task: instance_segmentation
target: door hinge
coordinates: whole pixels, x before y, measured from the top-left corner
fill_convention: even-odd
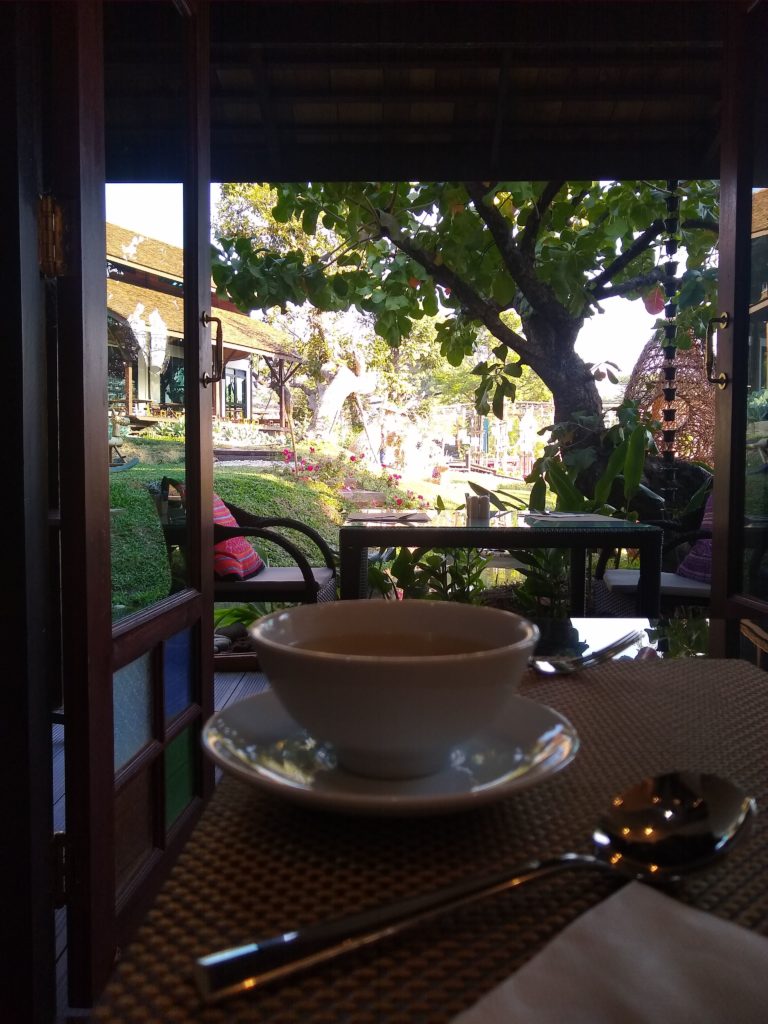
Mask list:
[[[64,275],[66,270],[64,254],[64,217],[61,204],[50,194],[45,194],[40,196],[38,204],[38,249],[39,265],[41,273],[44,277],[59,277]]]
[[[68,892],[67,879],[67,856],[66,831],[55,831],[52,837],[53,896],[55,909],[59,909],[66,905]]]

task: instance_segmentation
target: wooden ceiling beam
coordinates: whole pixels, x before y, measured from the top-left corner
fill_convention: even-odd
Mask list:
[[[698,69],[705,65],[719,63],[721,48],[718,44],[683,45],[669,48],[662,46],[612,46],[606,49],[548,45],[543,49],[500,44],[473,47],[471,43],[454,48],[414,47],[403,46],[390,49],[366,43],[341,49],[331,45],[300,51],[266,43],[263,47],[266,63],[287,70],[313,68],[353,71],[368,68],[398,67],[403,69],[442,68],[483,68],[501,65],[503,54],[509,54],[513,67],[520,69],[543,70],[575,66],[586,68],[614,68],[618,70],[628,67],[691,66]],[[235,53],[228,53],[225,48],[212,50],[211,66],[214,71],[248,68],[249,52],[240,45]],[[138,51],[125,61],[126,67],[144,63],[146,55]]]
[[[603,102],[659,101],[670,102],[670,89],[674,90],[674,102],[694,104],[719,101],[720,91],[716,81],[708,78],[698,87],[677,88],[677,83],[655,83],[638,88],[626,85],[600,84],[554,86],[518,85],[506,73],[506,90],[511,90],[517,100],[534,103],[567,101],[574,102]],[[273,95],[273,102],[281,104],[360,105],[375,103],[436,103],[481,102],[497,103],[501,92],[502,73],[495,88],[439,89],[432,91],[400,88],[394,89],[369,89],[363,83],[358,91],[319,92],[278,90]],[[244,91],[229,91],[219,87],[212,92],[211,103],[220,105],[231,104],[242,105],[260,101],[258,94]],[[114,99],[127,105],[136,102],[137,94],[152,100],[162,100],[162,95],[155,93],[143,93],[138,90]]]
[[[358,145],[339,141],[331,149],[326,145],[310,146],[297,143],[286,152],[276,180],[444,180],[491,179],[495,173],[505,180],[545,180],[552,176],[553,168],[564,178],[577,179],[612,178],[621,179],[718,177],[718,162],[708,165],[704,161],[709,138],[651,141],[647,145],[589,140],[569,142],[567,148],[556,140],[507,143],[500,147],[496,169],[491,168],[489,147],[475,144],[401,144],[396,148],[386,143],[368,146],[364,153]],[[269,180],[264,171],[263,156],[258,147],[228,146],[222,143],[215,146],[212,158],[214,180]]]
[[[258,46],[252,49],[251,69],[256,85],[256,100],[259,104],[266,148],[272,165],[275,170],[280,164],[280,146],[278,132],[273,115],[274,104],[265,67],[262,48]]]

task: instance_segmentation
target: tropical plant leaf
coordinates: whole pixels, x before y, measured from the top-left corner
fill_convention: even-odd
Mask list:
[[[614,480],[622,472],[627,452],[627,442],[626,440],[614,448],[609,458],[606,468],[595,486],[594,497],[596,503],[602,505],[607,502]]]
[[[625,500],[627,504],[638,490],[643,472],[646,449],[646,427],[641,424],[634,428],[627,443],[627,451],[624,463],[624,492]]]
[[[583,508],[585,504],[585,497],[576,487],[566,474],[557,460],[552,460],[545,474],[550,487],[558,499],[558,508],[564,511],[577,511]]]

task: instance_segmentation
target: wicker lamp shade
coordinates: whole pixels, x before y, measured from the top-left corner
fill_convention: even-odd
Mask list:
[[[670,425],[675,429],[674,446],[678,458],[713,464],[714,455],[715,399],[714,389],[707,384],[705,368],[703,342],[696,340],[689,349],[677,348],[674,363],[674,381],[664,380],[664,368],[670,365],[659,339],[654,335],[645,346],[633,369],[625,393],[626,398],[638,402],[640,411],[650,414],[663,425],[655,437],[659,451],[664,448],[664,410],[672,407],[675,411],[674,422]],[[669,402],[663,393],[666,388],[674,388],[675,399]]]

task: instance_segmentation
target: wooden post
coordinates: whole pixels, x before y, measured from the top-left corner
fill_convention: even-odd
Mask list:
[[[281,430],[286,426],[285,417],[285,406],[284,361],[281,357],[278,362],[278,370],[277,374],[279,409],[279,421]]]
[[[125,414],[129,416],[132,411],[133,379],[132,365],[126,362],[125,367]]]

